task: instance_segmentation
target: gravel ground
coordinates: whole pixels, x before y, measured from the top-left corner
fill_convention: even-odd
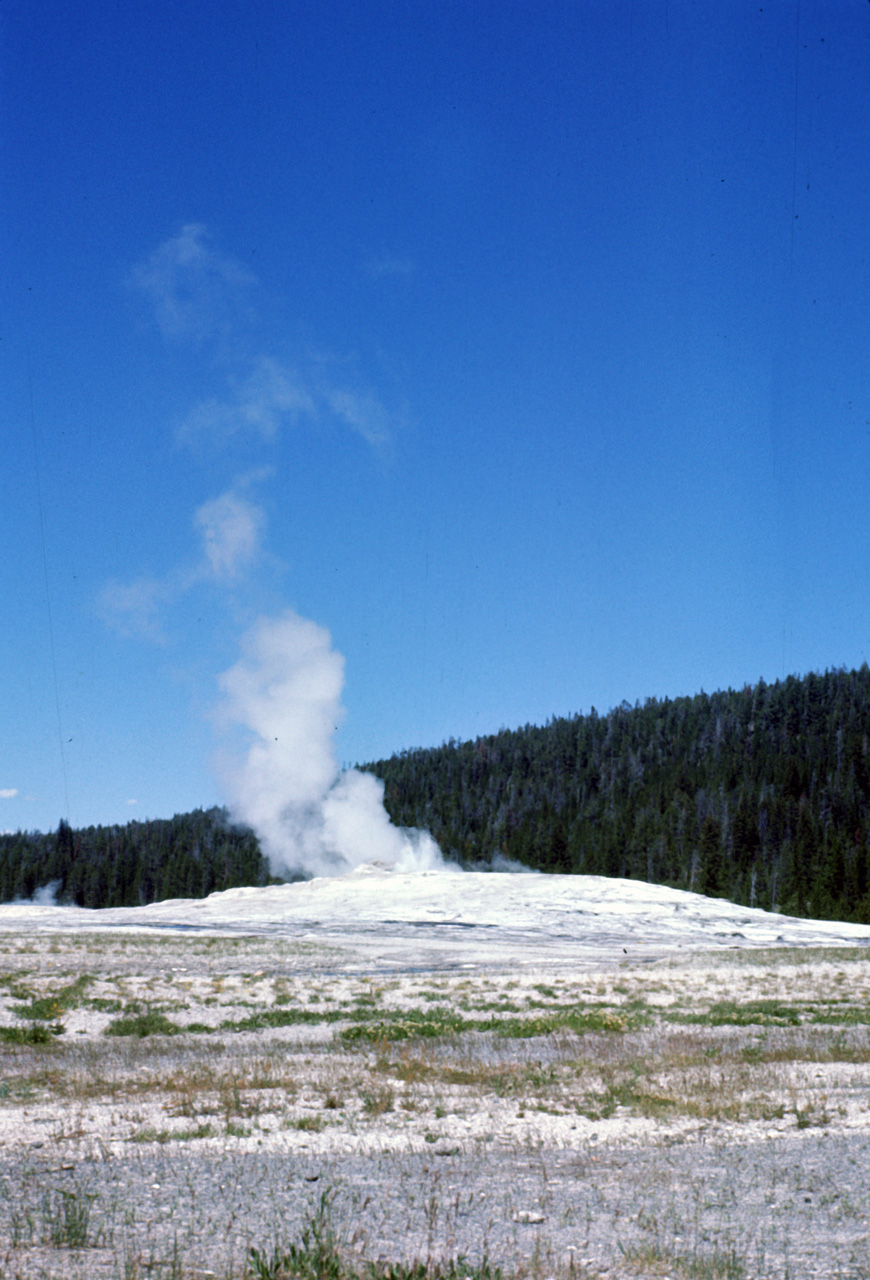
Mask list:
[[[573,1151],[406,1154],[383,1152],[324,1160],[303,1154],[266,1155],[221,1151],[151,1151],[64,1166],[37,1153],[0,1163],[7,1199],[4,1212],[22,1215],[49,1191],[94,1197],[92,1232],[108,1231],[112,1247],[59,1257],[61,1251],[33,1250],[16,1265],[14,1249],[5,1256],[9,1275],[38,1275],[40,1266],[52,1266],[51,1274],[115,1275],[119,1256],[161,1274],[154,1261],[171,1259],[176,1240],[192,1273],[222,1272],[228,1265],[241,1267],[249,1245],[267,1249],[296,1238],[327,1192],[332,1220],[344,1245],[365,1258],[487,1257],[507,1269],[547,1275],[574,1269],[590,1276],[656,1274],[688,1273],[777,1277],[870,1276],[870,1150],[865,1134],[832,1134],[822,1131],[751,1142],[717,1138],[650,1147],[597,1145]]]
[[[355,1260],[488,1259],[511,1275],[739,1280],[870,1277],[870,958],[865,947],[670,954],[657,945],[640,956],[609,950],[597,958],[527,942],[508,967],[494,955],[403,967],[350,944],[164,932],[0,936],[0,1025],[11,1037],[0,1049],[0,1278],[243,1278],[249,1249],[287,1248],[323,1206],[344,1252]],[[119,1019],[148,1013],[172,1020],[171,1034],[108,1034]],[[451,1034],[405,1033],[403,1019],[450,1015],[468,1020]],[[14,1042],[15,1028],[45,1025],[51,1016],[61,1033],[43,1045]],[[531,1034],[541,1017],[552,1022],[549,1032]],[[248,1019],[273,1018],[258,1030]]]

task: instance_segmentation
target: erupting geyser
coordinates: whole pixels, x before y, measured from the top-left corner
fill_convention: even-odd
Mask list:
[[[223,727],[241,726],[250,736],[243,760],[223,754],[219,765],[233,816],[254,828],[276,876],[302,872],[314,875],[339,875],[361,864],[379,859],[401,870],[423,870],[444,865],[438,846],[427,832],[392,826],[383,804],[383,783],[368,772],[339,770],[333,744],[334,731],[344,714],[340,699],[344,681],[344,658],[332,648],[329,630],[288,610],[278,618],[260,618],[242,639],[242,658],[218,678],[224,697],[217,716]]]

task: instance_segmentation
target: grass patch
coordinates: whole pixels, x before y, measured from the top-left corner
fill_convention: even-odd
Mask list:
[[[864,1006],[849,1006],[816,1010],[813,1014],[811,1021],[818,1025],[842,1025],[847,1026],[870,1025],[870,1007]]]
[[[367,1010],[348,1011],[332,1009],[314,1010],[299,1008],[273,1008],[263,1008],[243,1019],[229,1019],[221,1022],[220,1029],[238,1032],[246,1032],[273,1029],[296,1025],[316,1025],[348,1020],[349,1017],[366,1017]]]
[[[102,1235],[93,1229],[92,1210],[96,1195],[81,1189],[71,1190],[55,1190],[46,1192],[41,1201],[42,1233],[43,1242],[56,1248],[81,1249],[99,1246]]]
[[[462,1016],[442,1007],[427,1010],[413,1009],[397,1013],[389,1018],[382,1017],[370,1022],[355,1025],[340,1030],[340,1038],[346,1045],[361,1041],[372,1043],[395,1042],[419,1038],[438,1038],[454,1034],[467,1028],[469,1024]]]
[[[171,1036],[181,1033],[184,1029],[161,1013],[154,1011],[116,1019],[105,1028],[104,1034],[108,1036],[144,1038],[153,1035]]]
[[[395,1105],[395,1097],[394,1090],[388,1086],[361,1091],[361,1095],[363,1106],[363,1110],[367,1115],[376,1116],[385,1114],[393,1110]]]
[[[248,1252],[249,1274],[259,1280],[502,1280],[501,1268],[491,1265],[486,1258],[475,1265],[462,1256],[444,1261],[427,1261],[397,1262],[381,1260],[360,1264],[347,1257],[332,1223],[331,1206],[333,1193],[327,1190],[321,1197],[319,1205],[301,1231],[299,1242],[285,1248],[275,1245],[270,1253],[252,1246]]]
[[[44,1025],[36,1024],[25,1027],[0,1027],[0,1041],[7,1044],[38,1047],[52,1044],[55,1038],[63,1033],[65,1029],[61,1023],[55,1023],[48,1027]]]
[[[73,982],[56,990],[52,995],[42,996],[10,981],[9,988],[12,998],[23,1002],[12,1005],[12,1012],[19,1018],[34,1024],[24,1037],[17,1036],[11,1028],[0,1029],[0,1034],[6,1043],[36,1045],[50,1043],[50,1036],[62,1035],[64,1028],[62,1019],[70,1009],[78,1006],[83,1002],[85,988],[94,980],[90,975],[82,974]],[[50,1024],[47,1037],[39,1033],[46,1028],[38,1024]]]
[[[215,1131],[210,1123],[204,1123],[190,1128],[175,1130],[144,1127],[131,1134],[129,1141],[139,1143],[150,1143],[165,1144],[172,1141],[184,1141],[201,1140],[215,1136]]]
[[[301,1132],[313,1132],[317,1133],[322,1132],[325,1127],[326,1123],[322,1116],[316,1115],[311,1116],[306,1116],[295,1119],[291,1122],[292,1128]]]
[[[475,1024],[475,1029],[492,1031],[495,1035],[508,1038],[519,1039],[550,1035],[566,1031],[580,1035],[589,1033],[612,1034],[621,1034],[647,1024],[650,1020],[646,1013],[639,1009],[627,1009],[623,1011],[593,1006],[585,1009],[577,1007],[561,1009],[528,1017],[515,1017]]]
[[[747,1274],[744,1262],[738,1255],[733,1245],[722,1249],[716,1247],[712,1253],[694,1252],[688,1253],[655,1243],[627,1246],[619,1243],[618,1247],[625,1263],[641,1276],[654,1276],[677,1275],[687,1280],[745,1280]]]
[[[802,1012],[793,1005],[774,1000],[757,1000],[742,1002],[726,1000],[713,1003],[706,1012],[692,1013],[680,1010],[669,1011],[664,1015],[668,1021],[679,1022],[690,1025],[731,1026],[762,1025],[767,1026],[800,1026],[802,1021]]]
[[[510,1005],[511,1017],[468,1018],[443,1005],[426,1009],[410,1009],[344,1028],[338,1034],[344,1044],[397,1042],[419,1038],[440,1038],[470,1032],[482,1032],[506,1039],[525,1039],[552,1035],[557,1032],[619,1034],[647,1025],[652,1020],[642,1001],[619,1010],[593,1005],[588,1007],[568,1006],[542,1013],[522,1014]]]

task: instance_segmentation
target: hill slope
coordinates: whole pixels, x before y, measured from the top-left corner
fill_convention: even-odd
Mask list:
[[[617,707],[606,715],[579,715],[432,749],[413,750],[367,766],[385,781],[387,810],[396,824],[428,827],[447,855],[469,863],[490,861],[498,853],[542,870],[629,877],[727,897],[737,902],[822,918],[870,920],[868,885],[868,791],[870,787],[870,668],[838,670],[712,694]]]

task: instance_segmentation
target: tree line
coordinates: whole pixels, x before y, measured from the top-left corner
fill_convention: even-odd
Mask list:
[[[275,882],[252,830],[231,824],[225,809],[213,808],[175,816],[170,819],[74,829],[62,819],[55,833],[20,832],[0,836],[0,902],[32,898],[34,894],[50,885],[59,902],[94,908],[142,905],[174,897],[204,897],[212,892],[240,886],[260,886]]]
[[[428,828],[446,855],[467,864],[490,863],[497,853],[542,871],[594,874],[640,879],[798,915],[870,922],[868,867],[870,776],[870,670],[865,663],[860,670],[835,670],[722,692],[618,706],[606,714],[589,712],[462,742],[450,741],[437,748],[406,751],[367,767],[384,780],[386,806],[394,823]]]
[[[840,669],[722,692],[618,706],[606,714],[580,714],[434,748],[409,750],[363,767],[385,780],[385,804],[393,823],[429,829],[447,856],[467,866],[488,866],[504,857],[542,871],[630,877],[798,915],[870,922],[870,821],[870,668]],[[225,888],[276,883],[252,831],[231,823],[225,810],[216,808],[153,821],[74,830],[64,820],[52,834],[18,832],[0,836],[0,902],[28,898],[51,883],[59,901],[90,907],[139,905],[171,897],[200,897]]]

